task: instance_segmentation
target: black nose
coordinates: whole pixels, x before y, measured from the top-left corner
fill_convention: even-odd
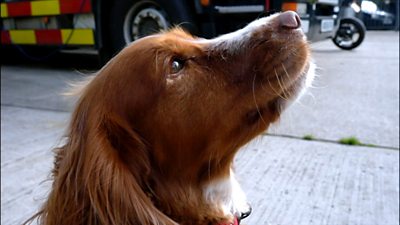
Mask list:
[[[301,25],[300,18],[296,12],[290,11],[286,11],[279,15],[280,26],[284,28],[292,29],[296,29],[300,27]]]

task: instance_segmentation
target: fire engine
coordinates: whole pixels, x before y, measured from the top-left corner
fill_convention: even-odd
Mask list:
[[[327,38],[332,37],[337,24],[338,0],[113,0],[1,0],[1,45],[14,45],[19,46],[24,45],[53,46],[62,49],[89,46],[97,50],[103,58],[108,58],[132,41],[155,32],[177,25],[181,26],[193,34],[199,36],[209,38],[241,28],[254,19],[281,11],[291,10],[295,11],[300,15],[302,22],[302,28],[310,41],[316,41]]]

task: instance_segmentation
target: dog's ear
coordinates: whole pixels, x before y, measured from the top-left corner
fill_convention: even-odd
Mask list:
[[[147,147],[140,136],[133,130],[127,122],[117,116],[108,116],[102,119],[98,131],[97,137],[101,138],[104,142],[100,148],[109,148],[109,150],[116,154],[121,163],[125,165],[132,175],[137,179],[144,181],[149,174],[151,169],[150,166],[148,151]]]
[[[125,120],[119,117],[101,112],[89,102],[82,97],[73,116],[70,126],[67,143],[56,151],[55,167],[53,172],[54,178],[53,186],[47,201],[37,216],[41,224],[83,224],[87,225],[102,224],[111,224],[178,225],[155,207],[144,189],[147,176],[150,172],[150,164],[147,149],[140,137],[128,124]]]
[[[95,136],[89,136],[89,145],[94,148],[88,154],[88,162],[84,180],[91,203],[92,208],[94,209],[102,224],[176,224],[169,219],[154,206],[143,187],[147,187],[145,183],[150,172],[150,164],[147,149],[140,136],[122,119],[115,116],[109,116],[102,118],[98,131],[93,133]]]

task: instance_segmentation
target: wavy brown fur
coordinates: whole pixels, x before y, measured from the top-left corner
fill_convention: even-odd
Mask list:
[[[287,100],[295,95],[303,82],[309,57],[308,45],[297,31],[279,30],[279,24],[272,18],[270,23],[256,31],[247,42],[241,42],[236,50],[227,49],[228,44],[222,41],[197,41],[189,35],[178,29],[166,33],[142,39],[128,46],[82,87],[79,100],[72,116],[65,145],[55,150],[55,158],[52,189],[41,210],[30,221],[38,219],[40,225],[164,225],[181,224],[204,225],[229,220],[233,217],[225,214],[218,204],[205,200],[203,191],[211,182],[229,177],[230,171],[235,154],[239,148],[266,129],[270,123],[276,120]],[[184,67],[177,73],[173,72],[170,65],[175,58],[185,62]]]

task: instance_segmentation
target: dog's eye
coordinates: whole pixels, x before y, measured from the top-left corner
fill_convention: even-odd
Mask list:
[[[179,71],[183,69],[184,65],[184,60],[180,59],[173,59],[171,65],[171,70],[172,74],[178,73]]]

